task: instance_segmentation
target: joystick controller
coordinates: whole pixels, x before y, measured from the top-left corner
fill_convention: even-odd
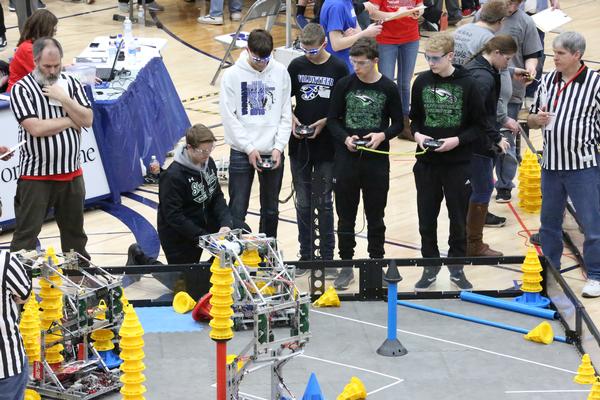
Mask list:
[[[443,145],[443,141],[442,140],[438,140],[428,139],[423,142],[423,147],[426,149],[434,150],[439,148]]]
[[[353,143],[355,147],[363,146],[364,148],[369,142],[369,140],[363,139],[356,139],[358,140],[354,140]]]
[[[262,161],[257,161],[256,166],[257,164],[257,167],[264,171],[270,170],[274,169],[274,163],[271,157],[266,157],[262,158]]]
[[[315,128],[308,125],[297,125],[295,129],[295,134],[301,137],[306,138],[312,136],[315,132]]]

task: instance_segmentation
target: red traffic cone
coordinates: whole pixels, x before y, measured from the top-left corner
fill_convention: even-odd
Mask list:
[[[209,302],[212,296],[212,293],[206,293],[198,302],[194,308],[192,312],[192,318],[196,321],[207,321],[213,318],[210,315],[211,306]]]

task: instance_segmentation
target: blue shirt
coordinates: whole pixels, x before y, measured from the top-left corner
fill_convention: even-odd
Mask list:
[[[327,36],[327,42],[326,49],[333,55],[343,60],[346,64],[351,74],[354,70],[349,58],[349,48],[338,51],[334,51],[331,46],[331,40],[329,36],[330,32],[335,31],[341,31],[342,33],[348,29],[357,27],[357,21],[355,12],[351,0],[325,0],[320,12],[320,23],[323,27]]]

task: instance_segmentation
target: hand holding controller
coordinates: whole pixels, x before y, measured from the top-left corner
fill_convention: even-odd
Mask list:
[[[307,138],[313,136],[315,132],[315,128],[308,125],[303,125],[301,124],[296,126],[294,133],[298,136],[302,137],[303,138]]]
[[[439,148],[444,144],[443,140],[440,140],[428,139],[424,141],[423,142],[423,147],[427,150],[435,150]]]
[[[357,139],[353,140],[354,147],[357,148],[360,146],[366,147],[366,145],[371,141],[364,139]]]

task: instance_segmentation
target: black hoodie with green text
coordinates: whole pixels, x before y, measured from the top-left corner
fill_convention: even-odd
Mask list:
[[[417,156],[417,160],[430,163],[461,163],[470,162],[472,154],[472,145],[480,136],[485,134],[485,116],[484,103],[475,81],[467,69],[461,66],[455,65],[455,71],[448,77],[442,77],[430,71],[423,72],[416,79],[412,87],[410,116],[412,133],[418,132],[437,140],[457,136],[460,144],[449,152],[436,152],[429,150],[424,154]]]

